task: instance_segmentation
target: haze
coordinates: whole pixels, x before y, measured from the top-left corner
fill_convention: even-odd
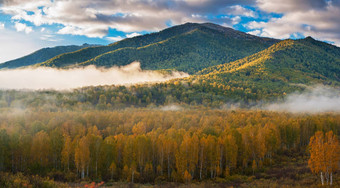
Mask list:
[[[126,66],[115,67],[108,69],[99,69],[93,66],[89,66],[84,68],[78,68],[65,70],[61,69],[45,68],[30,68],[11,70],[4,70],[0,71],[0,89],[18,89],[40,90],[44,89],[67,90],[87,86],[112,85],[125,85],[150,82],[153,83],[158,82],[162,82],[177,78],[181,78],[189,76],[188,74],[181,72],[173,72],[170,74],[165,75],[159,72],[146,70],[142,70],[139,62],[134,62]]]
[[[325,86],[315,86],[301,93],[294,93],[287,96],[284,102],[280,103],[274,103],[269,105],[264,108],[268,110],[279,111],[284,111],[296,113],[303,113],[305,112],[310,113],[333,112],[340,112],[340,88],[333,88]]]

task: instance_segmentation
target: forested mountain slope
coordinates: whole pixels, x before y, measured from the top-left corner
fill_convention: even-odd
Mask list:
[[[94,45],[84,44],[80,46],[75,45],[65,46],[58,46],[51,48],[44,48],[34,52],[26,56],[16,59],[0,64],[0,69],[5,68],[12,69],[21,67],[28,66],[43,62],[56,56],[62,54],[70,52],[73,52],[84,48],[96,46]]]
[[[133,106],[138,107],[145,107],[149,105],[185,104],[194,105],[201,105],[219,107],[227,103],[240,103],[247,107],[257,103],[270,102],[283,99],[285,95],[294,92],[303,90],[308,86],[313,86],[318,84],[327,85],[337,88],[340,86],[339,74],[340,70],[340,49],[337,47],[309,38],[297,40],[285,40],[275,44],[264,50],[242,59],[220,65],[207,68],[187,78],[172,80],[167,82],[152,84],[141,84],[130,86],[116,86],[112,85],[108,86],[79,88],[71,92],[63,93],[60,97],[59,105],[81,106],[94,107],[102,109],[116,109]],[[19,104],[25,104],[27,107],[32,105],[31,97],[23,96],[19,93],[9,93],[2,95],[22,100]],[[35,92],[26,94],[32,96],[39,95]],[[52,95],[60,95],[57,93],[48,93]],[[10,104],[7,100],[3,105]]]
[[[310,37],[298,40],[285,40],[275,44],[267,49],[247,57],[233,62],[207,68],[199,72],[199,75],[190,77],[189,80],[208,84],[225,91],[231,88],[241,88],[245,93],[254,94],[262,96],[266,95],[279,96],[294,91],[302,85],[308,85],[322,84],[329,85],[335,85],[339,86],[340,78],[340,48],[323,42],[317,41]]]
[[[140,61],[142,69],[149,69],[153,70],[162,69],[174,69],[190,73],[194,73],[208,67],[232,61],[251,55],[264,49],[279,41],[275,39],[263,38],[254,36],[238,31],[232,29],[209,23],[200,24],[192,23],[185,24],[169,28],[159,32],[127,39],[105,46],[88,48],[74,52],[62,54],[39,65],[41,66],[60,67],[65,68],[70,67],[92,65],[108,67],[124,65],[128,64],[134,61]]]
[[[201,71],[200,74],[216,74],[229,72],[229,73],[246,71],[247,77],[262,71],[265,75],[270,74],[288,82],[303,82],[316,79],[340,81],[339,73],[340,69],[340,48],[326,43],[315,40],[308,36],[307,38],[298,40],[286,40],[278,43],[265,50],[245,58],[233,62],[207,68]],[[306,75],[309,78],[301,78]]]

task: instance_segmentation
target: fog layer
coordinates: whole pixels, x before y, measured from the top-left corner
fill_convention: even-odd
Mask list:
[[[311,88],[310,88],[301,93],[295,93],[291,94],[286,97],[284,102],[270,104],[264,108],[268,110],[280,111],[284,111],[296,113],[305,112],[311,113],[330,112],[340,112],[340,88],[332,88],[324,86],[316,86]]]
[[[110,85],[123,85],[140,83],[151,82],[163,82],[172,79],[186,77],[190,75],[182,72],[173,72],[170,74],[165,75],[157,71],[141,70],[140,63],[138,62],[134,62],[126,66],[115,67],[108,69],[99,69],[93,66],[89,66],[84,68],[78,68],[65,70],[49,68],[38,68],[34,69],[30,68],[10,70],[4,70],[0,71],[0,89],[28,89],[33,90],[46,89],[65,90],[87,86]]]

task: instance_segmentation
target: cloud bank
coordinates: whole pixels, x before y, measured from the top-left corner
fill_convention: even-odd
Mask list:
[[[312,36],[319,40],[335,42],[334,43],[340,47],[340,0],[264,0],[257,0],[256,6],[262,11],[272,13],[281,14],[282,16],[271,17],[268,21],[253,21],[244,25],[249,29],[253,29],[250,33],[257,34],[261,36],[279,38],[283,39],[293,37],[299,37],[299,35],[308,36]]]
[[[53,1],[49,0],[5,0],[2,4],[0,0],[0,11],[6,14],[11,15],[13,20],[31,22],[36,26],[58,24],[62,26],[57,33],[61,34],[84,35],[90,37],[102,37],[106,36],[110,28],[129,33],[145,31],[157,31],[166,28],[169,22],[175,25],[187,22],[203,22],[209,20],[204,15],[213,13],[216,14],[223,13],[224,9],[229,6],[251,4],[255,0],[244,0],[240,1],[232,0],[157,0],[72,0],[57,0]],[[250,11],[242,7],[233,7],[238,14],[243,14],[242,11]],[[228,25],[232,22],[231,18],[226,17],[219,21]]]
[[[105,37],[110,28],[129,33],[147,31],[157,31],[168,27],[169,23],[175,25],[187,22],[205,22],[210,21],[224,25],[232,26],[239,23],[238,16],[257,18],[260,15],[268,18],[261,19],[245,20],[244,26],[250,30],[249,32],[263,36],[279,38],[287,38],[300,35],[307,36],[312,35],[313,37],[321,40],[332,41],[340,46],[340,24],[339,20],[340,14],[340,0],[243,0],[241,1],[233,0],[142,0],[57,0],[53,1],[49,0],[0,0],[0,9],[4,14],[11,15],[11,20],[30,22],[36,26],[58,24],[61,26],[57,32],[59,34],[83,35],[90,37]],[[217,15],[229,15],[220,17]]]
[[[265,106],[264,109],[268,110],[279,111],[283,111],[297,113],[306,113],[304,112],[310,113],[333,112],[340,112],[340,88],[332,88],[324,86],[316,86],[305,91],[301,93],[297,93],[291,94],[287,96],[284,102],[280,103],[275,103]]]
[[[0,71],[0,89],[21,89],[38,90],[43,89],[66,90],[87,86],[110,85],[125,85],[149,82],[162,82],[177,78],[181,78],[189,76],[188,74],[181,72],[173,72],[167,75],[162,74],[156,71],[142,70],[139,62],[134,62],[128,65],[120,67],[115,67],[108,69],[100,69],[90,66],[83,68],[78,68],[65,70],[49,68],[42,68],[30,69],[32,68],[9,70],[4,70]]]

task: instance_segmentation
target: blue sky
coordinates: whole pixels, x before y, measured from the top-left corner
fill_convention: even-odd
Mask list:
[[[270,37],[282,39],[291,38],[300,38],[311,36],[316,39],[329,42],[339,46],[340,42],[340,0],[208,0],[87,0],[0,0],[0,62],[20,57],[43,47],[48,47],[73,44],[80,45],[84,43],[97,44],[108,44],[126,38],[158,31],[174,25],[182,24],[188,22],[211,22],[259,36]]]

